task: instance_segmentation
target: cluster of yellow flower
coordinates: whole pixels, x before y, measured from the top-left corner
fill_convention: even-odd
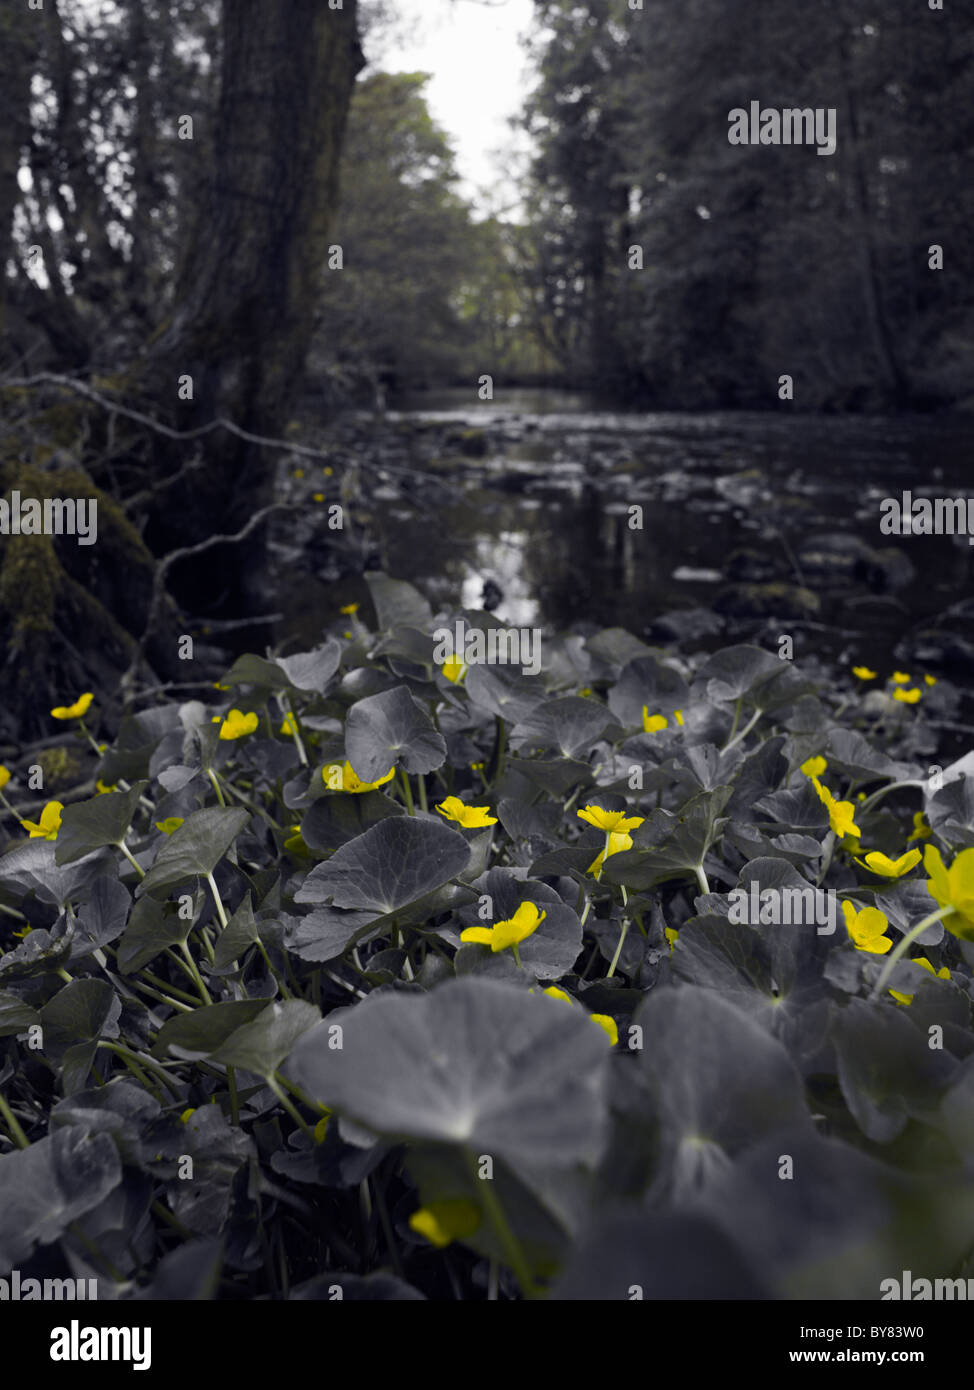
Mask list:
[[[909,704],[916,704],[922,696],[922,692],[918,687],[904,688],[909,687],[912,677],[907,673],[895,671],[890,678],[891,683],[897,688],[892,691],[893,699],[899,702]],[[859,679],[865,682],[876,679],[878,673],[863,665],[857,665],[852,668],[853,674]],[[934,686],[937,682],[936,678],[927,674],[922,678],[928,687]]]

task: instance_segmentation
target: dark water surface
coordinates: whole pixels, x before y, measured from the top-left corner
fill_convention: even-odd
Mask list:
[[[580,621],[622,626],[641,636],[665,612],[716,607],[740,618],[740,584],[779,585],[782,632],[801,632],[795,648],[889,672],[904,641],[931,627],[967,635],[974,655],[974,547],[965,536],[884,536],[879,529],[881,500],[909,490],[916,496],[970,496],[974,523],[974,417],[802,417],[790,413],[684,415],[597,411],[584,396],[548,391],[507,392],[488,404],[451,390],[416,398],[380,421],[363,414],[340,425],[336,475],[356,463],[391,465],[387,474],[365,466],[346,487],[349,539],[370,565],[416,584],[434,604],[480,606],[485,579],[504,595],[494,610],[507,623],[564,628]],[[342,603],[368,599],[364,581],[328,565],[285,577],[277,606],[289,617],[274,639],[313,643]],[[630,507],[641,506],[643,530],[630,529]],[[402,477],[418,467],[432,480]],[[799,586],[813,596],[795,599]]]

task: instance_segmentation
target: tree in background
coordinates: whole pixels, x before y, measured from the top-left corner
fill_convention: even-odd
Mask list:
[[[537,0],[539,82],[526,114],[539,145],[531,191],[536,286],[569,373],[631,390],[648,403],[681,408],[775,405],[779,375],[792,375],[801,408],[882,410],[943,405],[969,394],[974,352],[969,326],[974,300],[974,249],[967,232],[974,209],[974,184],[967,178],[974,128],[972,44],[959,18],[902,1],[854,0],[797,10],[792,0],[687,0],[678,7],[656,0],[631,11],[626,0]],[[836,108],[838,125],[837,154],[820,158],[812,148],[730,146],[727,113],[755,99],[765,107]],[[945,271],[928,268],[928,247],[944,245]],[[629,269],[627,247],[639,246],[644,268]]]
[[[0,214],[6,216],[4,362],[84,372],[124,408],[139,407],[180,432],[223,418],[253,435],[279,435],[299,389],[337,197],[341,144],[355,76],[362,65],[355,0],[335,10],[324,0],[235,0],[224,4],[153,0],[142,6],[48,0],[43,10],[4,10],[0,78],[9,124],[1,151],[16,169],[17,198],[8,165],[0,176]],[[269,497],[273,454],[237,435],[215,430],[190,443],[172,440],[57,389],[55,403],[7,383],[0,488],[20,487],[25,496],[101,494],[107,525],[93,550],[53,546],[49,537],[11,537],[0,558],[0,638],[9,711],[35,715],[53,685],[74,687],[123,671],[148,614],[153,555],[239,529]],[[209,550],[176,576],[197,613],[224,600],[239,611],[254,558],[231,546]],[[153,625],[158,670],[176,662],[162,622]],[[86,654],[74,645],[78,631],[87,633]]]

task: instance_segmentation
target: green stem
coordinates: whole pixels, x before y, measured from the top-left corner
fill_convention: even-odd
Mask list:
[[[285,694],[281,694],[280,701],[285,714],[290,716],[294,739],[302,766],[308,767],[309,763],[307,755],[301,735],[297,718],[293,712],[289,699]]]
[[[6,915],[23,922],[30,921],[27,917],[16,909],[0,904],[0,913]]]
[[[190,974],[197,986],[204,1004],[209,1005],[213,1002],[186,942],[179,943],[180,950],[186,961]]]
[[[293,996],[280,974],[273,965],[262,941],[258,936],[256,943],[266,965],[272,976],[275,980],[284,998],[290,1000]]]
[[[879,789],[866,798],[857,808],[857,814],[861,814],[867,811],[877,801],[882,797],[899,788],[908,787],[914,787],[925,790],[926,782],[914,779],[908,779],[901,781],[894,781]]]
[[[480,1179],[477,1155],[465,1148],[464,1153],[476,1191],[504,1251],[506,1260],[515,1275],[525,1297],[529,1299],[537,1297],[540,1291],[534,1281],[522,1248],[507,1220],[500,1203],[492,1188],[492,1179]]]
[[[215,791],[219,804],[226,809],[226,802],[223,795],[219,781],[213,769],[207,766],[206,773]]]
[[[895,966],[909,948],[918,938],[927,927],[943,919],[955,910],[950,904],[926,916],[905,935],[904,935],[886,960],[883,968],[870,994],[870,999],[874,999],[881,994],[886,983],[890,977]]]
[[[283,1107],[299,1126],[304,1134],[311,1140],[312,1144],[315,1142],[313,1130],[302,1117],[294,1104],[278,1082],[275,1076],[269,1076],[267,1080],[269,1087],[275,1095]]]
[[[831,830],[829,830],[823,849],[822,865],[816,883],[816,887],[820,887],[827,873],[830,866],[836,841],[836,834]]]
[[[31,1145],[17,1119],[2,1093],[0,1091],[0,1115],[5,1121],[13,1139],[19,1148],[26,1149]]]
[[[695,875],[702,894],[710,894],[710,888],[708,879],[701,863],[694,868]]]
[[[228,924],[228,919],[219,890],[212,872],[209,872],[206,876],[211,892],[213,896],[219,920],[222,928],[225,930]]]
[[[763,712],[760,708],[754,712],[752,717],[740,732],[727,743],[721,751],[723,753],[728,752],[746,737],[749,732],[753,729],[759,720]]]
[[[145,878],[145,872],[136,860],[124,842],[124,840],[117,842],[117,846],[133,868],[135,869],[140,878]]]
[[[404,793],[405,803],[410,816],[415,815],[415,810],[412,792],[408,776],[404,769],[399,769],[401,785]]]
[[[620,935],[606,978],[611,978],[613,975],[619,960],[621,953],[630,925],[630,920],[627,916],[623,921]]]
[[[418,775],[418,784],[420,808],[424,813],[428,813],[428,806],[427,791],[425,781],[425,775]]]

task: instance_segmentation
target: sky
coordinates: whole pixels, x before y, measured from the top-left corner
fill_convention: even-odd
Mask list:
[[[479,193],[486,192],[489,204],[500,208],[517,200],[508,174],[512,164],[511,150],[527,151],[526,137],[512,133],[505,122],[519,111],[531,81],[531,71],[521,39],[530,29],[534,12],[533,0],[501,0],[488,5],[474,0],[392,0],[398,19],[383,42],[372,45],[368,53],[375,67],[392,72],[427,71],[433,75],[425,90],[433,119],[451,136],[463,182],[460,192],[483,205]]]

